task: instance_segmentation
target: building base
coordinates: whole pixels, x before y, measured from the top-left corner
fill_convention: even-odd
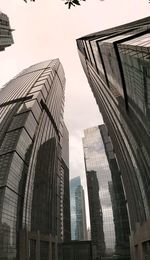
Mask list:
[[[19,250],[20,260],[38,260],[42,259],[51,260],[57,260],[58,258],[58,252],[57,247],[58,249],[57,237],[52,237],[51,234],[47,235],[43,234],[40,233],[40,231],[34,232],[29,232],[25,230],[21,230],[20,233]]]
[[[149,220],[143,223],[142,225],[138,224],[137,223],[136,231],[135,233],[131,233],[130,239],[131,257],[132,260],[150,260],[150,218]]]

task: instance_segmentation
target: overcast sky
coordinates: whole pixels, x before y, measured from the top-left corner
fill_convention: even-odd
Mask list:
[[[84,189],[86,183],[82,145],[83,129],[85,129],[102,123],[102,118],[99,112],[93,96],[81,66],[78,55],[76,44],[76,39],[87,34],[102,30],[108,28],[125,23],[148,16],[150,13],[150,5],[148,0],[107,0],[103,1],[97,0],[89,0],[81,2],[81,6],[74,7],[68,10],[63,0],[36,0],[27,4],[22,0],[0,0],[0,10],[9,16],[11,27],[15,29],[13,33],[14,41],[14,45],[8,48],[4,51],[0,53],[0,86],[6,83],[14,76],[23,69],[35,63],[49,59],[55,58],[59,58],[64,68],[67,82],[66,87],[65,121],[70,134],[70,178],[80,175]],[[87,196],[86,203],[87,205]],[[89,217],[88,224],[89,226]]]

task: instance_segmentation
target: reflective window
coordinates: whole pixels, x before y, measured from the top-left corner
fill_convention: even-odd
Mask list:
[[[87,240],[87,232],[86,221],[85,208],[84,193],[83,186],[82,188],[80,177],[74,177],[70,182],[70,195],[71,221],[71,236],[72,240]]]
[[[24,188],[25,182],[27,175],[28,168],[25,164],[23,160],[21,159],[17,153],[11,153],[7,154],[0,156],[0,167],[1,171],[0,178],[0,186],[2,186],[6,185],[19,194],[22,195],[24,194]]]
[[[141,119],[139,119],[145,123],[149,129],[150,125],[149,123],[150,109],[150,90],[149,86],[150,82],[150,55],[149,51],[150,41],[150,34],[146,34],[144,35],[139,37],[135,37],[134,39],[127,41],[123,43],[118,46],[122,63],[124,76],[125,80],[128,97],[130,103],[134,110],[137,110],[139,115]]]
[[[0,215],[1,213],[0,232],[2,240],[0,240],[0,257],[4,260],[6,256],[10,259],[12,259],[16,257],[17,237],[18,231],[19,233],[17,222],[19,225],[19,212],[22,201],[21,197],[20,197],[15,193],[8,188],[2,188],[4,189],[0,189],[0,206],[3,201],[3,208],[1,208]]]
[[[122,242],[128,244],[129,227],[126,207],[125,206],[125,201],[117,164],[114,160],[113,148],[105,126],[101,125],[102,126],[86,129],[84,132],[85,136],[83,139],[83,143],[85,160],[85,164],[86,170],[89,201],[90,214],[91,226],[91,232],[92,240],[97,245],[97,249],[98,255],[102,255],[101,256],[117,254],[117,250],[124,250]],[[114,168],[110,170],[110,162],[108,161],[108,157],[110,161],[113,160],[113,166]],[[124,211],[124,216],[121,216],[120,214],[121,206]],[[127,227],[123,227],[123,223],[127,223]],[[114,177],[112,173],[116,175]]]

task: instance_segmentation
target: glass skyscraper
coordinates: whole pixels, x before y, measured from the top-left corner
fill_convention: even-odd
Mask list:
[[[118,168],[113,150],[112,144],[105,125],[100,126],[91,128],[85,130],[84,133],[83,143],[85,162],[86,172],[88,192],[89,202],[90,216],[91,226],[91,239],[92,239],[94,255],[95,259],[100,259],[98,257],[103,257],[117,255],[125,257],[129,255],[129,226],[127,212],[125,204],[125,199],[122,186]]]
[[[57,248],[57,241],[68,240],[70,231],[70,211],[65,209],[69,206],[69,200],[64,198],[69,196],[69,173],[68,132],[63,122],[64,100],[65,78],[63,68],[59,60],[55,59],[39,63],[24,70],[18,75],[4,86],[0,91],[0,259],[19,260],[30,259],[35,260],[40,259],[44,260],[55,259]]]
[[[12,35],[12,28],[11,30],[8,16],[0,11],[0,51],[6,50],[5,49],[5,48],[13,44],[14,43]]]
[[[61,223],[60,221],[61,227],[61,239],[63,242],[70,241],[71,239],[71,232],[70,213],[70,193],[69,186],[70,188],[69,181],[69,134],[67,129],[64,123],[63,122],[62,129],[62,150],[61,169],[60,194],[61,201],[60,206],[60,213]]]
[[[130,240],[132,259],[141,259],[142,254],[146,257],[150,257],[150,251],[148,251],[149,243],[150,227],[150,135],[150,58],[150,36],[149,32],[150,28],[150,16],[140,20],[85,36],[77,40],[77,42],[80,58],[91,88],[101,112],[111,138],[117,159],[121,172],[121,176],[124,186],[130,224],[131,233]]]
[[[86,219],[85,204],[84,191],[82,186],[81,183],[80,177],[79,176],[70,180],[70,196],[71,214],[71,236],[72,240],[87,240],[87,230]]]

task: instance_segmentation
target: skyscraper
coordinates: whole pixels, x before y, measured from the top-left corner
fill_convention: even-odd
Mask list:
[[[69,221],[69,212],[65,210],[64,199],[69,191],[68,184],[64,184],[64,180],[68,181],[69,177],[68,164],[68,139],[67,141],[68,133],[63,121],[65,78],[63,68],[58,59],[38,63],[28,68],[23,71],[2,88],[0,92],[0,186],[0,259],[11,259],[15,260],[32,259],[48,259],[55,258],[57,246],[57,242],[64,238],[65,234],[70,232]],[[66,190],[63,194],[64,185],[68,186]],[[68,199],[65,204],[69,203]],[[64,149],[66,153],[64,156]]]
[[[71,213],[71,236],[72,240],[87,240],[87,232],[86,219],[85,204],[84,191],[82,186],[81,183],[80,177],[79,176],[72,179],[71,178],[70,185],[70,195]]]
[[[0,51],[6,50],[5,49],[5,48],[13,44],[12,30],[10,27],[9,19],[8,16],[0,11]]]
[[[61,199],[61,203],[60,210],[61,210],[60,214],[62,222],[61,223],[61,240],[65,242],[71,240],[71,232],[70,213],[70,200],[69,181],[69,133],[64,123],[62,126],[62,150],[61,169],[61,196],[60,194]]]
[[[150,175],[150,119],[150,61],[149,57],[150,49],[150,38],[149,34],[150,26],[150,17],[148,17],[137,21],[89,35],[83,37],[77,40],[78,50],[83,67],[96,100],[111,138],[121,172],[121,176],[124,184],[131,231],[131,244],[132,258],[137,259],[142,253],[145,257],[150,256],[146,249],[149,244],[149,238],[150,232],[145,231],[150,229]]]
[[[89,202],[90,215],[91,229],[91,236],[93,247],[94,255],[95,259],[99,259],[99,257],[103,257],[117,255],[124,258],[129,256],[129,227],[127,211],[126,207],[124,194],[118,167],[113,150],[112,144],[105,125],[101,125],[101,126],[89,128],[84,131],[84,135],[83,142],[85,162],[87,182]]]

